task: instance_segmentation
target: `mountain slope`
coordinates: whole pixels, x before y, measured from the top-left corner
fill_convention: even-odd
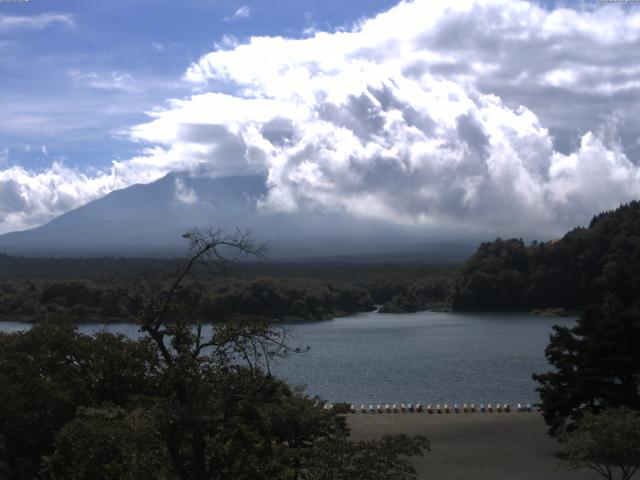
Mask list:
[[[84,206],[66,213],[44,225],[30,230],[0,235],[0,249],[10,253],[60,254],[74,252],[78,254],[109,254],[169,251],[184,247],[180,236],[188,228],[220,222],[228,217],[254,211],[257,199],[265,192],[264,179],[260,177],[200,178],[191,178],[177,174],[171,174],[151,184],[132,186],[109,194]]]
[[[102,198],[62,215],[45,225],[30,230],[0,235],[0,252],[25,255],[92,256],[114,255],[135,256],[163,256],[184,253],[185,244],[182,235],[187,229],[213,227],[229,230],[237,228],[254,230],[256,240],[270,242],[270,258],[325,258],[332,261],[346,261],[345,256],[356,256],[357,261],[461,261],[469,256],[477,242],[444,242],[434,239],[432,243],[425,243],[423,232],[374,220],[357,219],[341,213],[304,210],[288,213],[261,212],[256,206],[267,190],[265,178],[260,176],[242,176],[218,178],[173,173],[151,184],[137,185],[113,192]]]

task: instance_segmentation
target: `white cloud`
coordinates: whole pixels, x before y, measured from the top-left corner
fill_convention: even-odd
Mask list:
[[[240,43],[237,37],[233,35],[226,34],[222,36],[221,42],[214,43],[214,47],[217,49],[229,49],[237,47]]]
[[[41,30],[53,25],[58,25],[66,27],[74,27],[74,17],[68,14],[54,13],[45,13],[31,16],[6,15],[0,14],[0,33],[5,33],[20,30]]]
[[[174,197],[178,202],[183,203],[189,205],[193,205],[198,202],[198,198],[197,194],[194,190],[190,188],[185,185],[183,180],[176,177],[174,185]]]
[[[390,222],[507,235],[555,235],[576,224],[585,222],[595,213],[640,196],[639,147],[640,90],[636,52],[640,49],[640,11],[605,5],[587,10],[545,10],[530,2],[501,0],[436,2],[418,0],[404,3],[347,31],[316,33],[310,38],[254,37],[243,44],[228,41],[190,66],[183,77],[195,84],[197,94],[170,102],[150,113],[151,120],[130,130],[132,139],[159,145],[153,150],[96,177],[73,172],[64,187],[73,192],[73,181],[85,181],[88,189],[69,194],[73,206],[129,182],[151,180],[173,169],[204,169],[217,174],[263,172],[268,174],[269,193],[262,203],[264,209],[295,210],[302,205],[383,219]],[[49,171],[39,181],[23,172],[44,190],[42,198],[55,193],[47,188]],[[176,199],[198,201],[176,186]],[[23,212],[23,225],[37,218]]]
[[[29,228],[43,223],[69,210],[80,206],[103,196],[112,191],[138,183],[147,183],[157,180],[171,171],[194,168],[192,164],[184,160],[190,154],[179,149],[170,152],[157,147],[152,149],[145,150],[138,156],[125,161],[114,161],[108,169],[99,171],[87,172],[65,166],[61,161],[55,161],[47,168],[35,171],[16,165],[9,166],[0,170],[0,233]]]
[[[77,85],[81,85],[100,90],[111,90],[128,92],[132,93],[140,91],[135,82],[133,77],[129,74],[116,71],[113,71],[107,74],[101,74],[94,72],[82,72],[74,70],[68,73],[69,75]]]
[[[228,16],[223,19],[226,22],[230,22],[232,21],[246,19],[250,17],[251,13],[250,8],[247,6],[240,6],[242,7],[238,8],[232,16]]]

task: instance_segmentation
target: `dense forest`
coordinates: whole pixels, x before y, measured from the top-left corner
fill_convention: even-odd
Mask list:
[[[624,289],[627,267],[633,264],[640,266],[640,202],[634,201],[615,210],[596,215],[587,228],[575,228],[559,240],[544,243],[534,242],[527,246],[519,239],[503,240],[499,238],[493,242],[483,243],[472,257],[460,267],[452,279],[449,302],[454,310],[526,310],[559,307],[567,309],[578,309],[601,300],[605,291]]]
[[[549,433],[562,439],[573,438],[573,446],[565,454],[580,452],[579,459],[594,459],[583,455],[588,441],[593,448],[593,439],[602,439],[597,449],[610,448],[611,456],[599,454],[599,458],[617,458],[615,465],[623,471],[629,464],[640,465],[640,430],[627,430],[625,426],[638,422],[640,407],[640,258],[638,246],[638,221],[639,203],[632,203],[615,211],[595,217],[588,230],[571,232],[562,241],[561,248],[574,248],[575,262],[566,269],[580,288],[574,289],[572,301],[586,306],[574,325],[554,325],[545,354],[551,368],[547,371],[532,376],[539,384],[540,406],[549,429]],[[612,437],[621,440],[614,448]],[[600,415],[601,421],[596,421],[592,414]],[[584,430],[593,421],[590,433]],[[592,272],[594,278],[590,281],[587,272]],[[557,288],[563,288],[564,283],[558,282]],[[622,461],[621,453],[628,456]],[[632,478],[623,475],[619,478]]]
[[[624,289],[627,266],[634,265],[640,269],[640,202],[631,202],[614,210],[596,215],[587,228],[575,228],[560,239],[547,242],[534,241],[528,245],[521,239],[498,240],[482,243],[474,254],[457,268],[430,272],[429,276],[405,281],[401,288],[384,301],[381,311],[393,313],[426,310],[489,311],[530,311],[541,310],[547,314],[560,314],[564,311],[579,310],[590,304],[600,302],[607,291]]]
[[[270,318],[285,320],[319,320],[371,310],[378,304],[382,312],[394,313],[433,310],[481,311],[496,310],[528,311],[538,309],[578,310],[602,299],[602,294],[625,282],[624,269],[629,265],[640,265],[640,202],[632,202],[614,210],[596,215],[587,228],[575,228],[559,240],[526,244],[520,239],[501,239],[481,244],[473,256],[459,266],[448,264],[301,262],[240,261],[229,270],[203,270],[198,272],[198,281],[186,283],[181,293],[189,297],[198,315],[221,318],[236,314],[258,314]],[[85,259],[23,258],[0,254],[0,318],[39,321],[52,315],[65,314],[79,321],[127,321],[136,315],[135,305],[116,292],[127,284],[137,284],[169,278],[180,259],[89,258]]]
[[[223,319],[235,314],[251,314],[285,320],[301,319],[306,320],[321,320],[343,315],[374,309],[373,299],[365,289],[349,284],[337,282],[326,282],[304,279],[291,280],[271,277],[263,277],[252,280],[231,280],[224,282],[207,283],[193,282],[180,291],[180,295],[188,298],[197,315]],[[135,303],[119,293],[118,286],[96,284],[85,280],[46,282],[5,283],[0,285],[0,318],[11,318],[36,321],[52,316],[65,314],[79,322],[96,321],[116,322],[129,320],[137,314]]]
[[[227,269],[199,269],[196,281],[187,282],[180,293],[189,298],[199,316],[220,319],[237,314],[252,314],[280,320],[321,320],[343,315],[374,310],[375,306],[385,304],[386,311],[394,311],[394,301],[416,290],[416,285],[437,285],[438,301],[444,301],[445,284],[455,266],[448,265],[372,263],[362,264],[340,263],[287,263],[263,261],[247,261],[227,265]],[[53,316],[64,315],[78,322],[127,322],[137,314],[135,304],[117,292],[131,285],[165,281],[170,278],[180,259],[87,258],[83,259],[49,258],[25,258],[0,255],[0,320],[40,321]]]

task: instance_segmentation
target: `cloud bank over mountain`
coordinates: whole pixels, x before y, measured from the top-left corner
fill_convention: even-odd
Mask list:
[[[256,37],[244,40],[228,39],[188,68],[183,77],[193,83],[192,95],[171,101],[149,113],[151,120],[132,128],[128,135],[145,149],[139,157],[114,163],[110,171],[78,172],[57,164],[40,172],[0,164],[0,231],[27,227],[126,185],[154,180],[171,171],[197,171],[207,175],[267,174],[269,191],[259,204],[266,211],[294,211],[305,207],[436,229],[441,225],[471,234],[537,234],[541,237],[555,235],[575,224],[584,223],[594,213],[640,196],[640,67],[636,59],[640,46],[640,10],[609,4],[573,9],[546,9],[529,2],[504,0],[435,2],[409,1],[351,28],[330,33],[318,31],[308,38]],[[197,197],[188,197],[196,209]]]

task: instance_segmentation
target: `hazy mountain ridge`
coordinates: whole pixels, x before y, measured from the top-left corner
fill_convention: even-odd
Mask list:
[[[48,223],[34,229],[0,235],[0,252],[22,255],[90,256],[118,255],[129,256],[170,256],[183,253],[186,245],[181,235],[190,228],[218,227],[228,230],[237,228],[254,230],[256,240],[270,242],[270,258],[328,259],[338,261],[420,261],[457,262],[471,256],[477,243],[472,241],[448,242],[438,239],[428,242],[418,229],[391,225],[381,221],[356,219],[341,213],[304,210],[288,213],[258,211],[258,201],[267,193],[266,179],[260,175],[224,177],[195,176],[183,173],[172,173],[155,182],[136,185],[110,193],[104,197],[60,216]]]
[[[221,181],[205,177],[190,178],[173,173],[151,184],[140,184],[110,193],[104,197],[60,216],[45,225],[29,230],[0,236],[0,247],[9,253],[38,254],[61,254],[69,256],[75,251],[83,254],[92,253],[114,254],[138,253],[147,248],[152,252],[167,249],[167,253],[184,245],[180,236],[187,228],[204,223],[209,216],[220,219],[255,207],[255,199],[263,192],[258,189],[265,184],[257,177],[230,177]],[[198,198],[198,206],[179,200],[180,186],[195,195],[196,189],[202,198]],[[253,193],[256,198],[247,198],[247,192]],[[189,186],[184,185],[185,178],[188,178]]]

